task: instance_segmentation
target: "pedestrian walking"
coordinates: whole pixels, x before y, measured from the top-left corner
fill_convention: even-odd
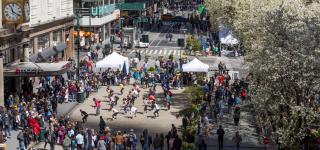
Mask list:
[[[69,150],[71,145],[71,140],[67,135],[64,139],[63,144],[63,149],[65,150]]]
[[[240,108],[241,107],[237,106],[236,105],[233,117],[234,118],[234,122],[235,126],[238,126],[239,125],[240,115]]]
[[[24,131],[22,130],[18,133],[17,138],[18,142],[19,140],[19,144],[18,149],[21,150],[26,150],[26,149],[24,141],[25,140],[24,137]],[[3,143],[3,141],[0,142]]]
[[[116,136],[115,137],[116,150],[124,150],[124,144],[123,146],[124,138],[121,133],[121,131],[118,131]]]
[[[56,134],[52,133],[48,136],[50,136],[49,145],[50,143],[50,150],[55,150],[55,146],[57,139],[57,138]]]
[[[77,149],[79,150],[83,150],[84,148],[84,137],[82,133],[80,131],[76,136]]]
[[[201,142],[198,147],[198,150],[207,150],[207,144],[206,144],[204,139],[202,139]]]
[[[222,129],[222,125],[219,125],[219,129],[217,130],[218,140],[219,150],[223,149],[223,140],[225,132],[223,128]]]
[[[166,138],[167,150],[170,150],[171,146],[170,148],[170,140],[172,136],[172,134],[170,130],[167,135],[164,137]]]
[[[106,126],[107,125],[102,116],[100,116],[99,128],[99,132],[105,131],[104,130]]]
[[[154,150],[161,150],[161,139],[158,133],[157,132],[153,141],[153,144]]]
[[[235,135],[232,139],[233,142],[235,143],[237,150],[239,150],[240,146],[240,144],[242,141],[242,137],[240,136],[238,130],[235,134]]]
[[[219,107],[219,119],[222,120],[223,119],[224,111],[224,107],[225,103],[221,98],[218,103]]]

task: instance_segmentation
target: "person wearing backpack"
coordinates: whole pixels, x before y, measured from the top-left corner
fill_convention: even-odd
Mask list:
[[[49,141],[50,146],[50,150],[55,150],[55,146],[57,139],[56,134],[52,133],[50,134],[52,135],[48,135],[51,137]]]
[[[223,149],[223,140],[225,132],[223,128],[222,129],[222,125],[219,125],[219,129],[217,130],[218,140],[219,146],[219,150]]]
[[[240,107],[238,106],[235,107],[234,115],[233,116],[235,125],[238,126],[240,117]]]
[[[154,150],[161,150],[161,140],[157,132],[153,141]]]
[[[71,138],[70,140],[69,136],[67,136],[64,138],[63,145],[63,149],[65,150],[69,150],[71,145]]]
[[[77,143],[76,140],[74,133],[71,138],[71,150],[75,150],[76,148]]]
[[[24,135],[23,131],[20,131],[17,136],[17,140],[19,141],[19,145],[18,149],[21,150],[25,150],[26,148],[25,149],[24,139]]]
[[[9,115],[6,113],[3,119],[4,126],[5,136],[7,137],[11,137],[11,133],[10,128],[11,125]]]
[[[107,150],[106,146],[107,144],[103,138],[104,137],[100,137],[100,138],[97,144],[97,150]]]
[[[131,144],[133,150],[137,150],[137,138],[136,134],[135,134],[133,129],[130,129],[129,137],[129,141]]]

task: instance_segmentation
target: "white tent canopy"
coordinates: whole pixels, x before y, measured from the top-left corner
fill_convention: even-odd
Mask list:
[[[209,65],[201,62],[201,61],[196,58],[193,59],[193,60],[186,64],[183,64],[182,67],[183,72],[208,72],[209,70]]]
[[[115,68],[121,70],[123,69],[124,65],[127,65],[125,66],[126,68],[126,72],[129,73],[129,60],[128,58],[121,55],[115,52],[113,52],[113,53],[109,55],[102,60],[98,61],[96,64],[96,68]]]

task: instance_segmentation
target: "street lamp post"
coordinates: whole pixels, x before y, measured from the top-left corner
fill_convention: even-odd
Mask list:
[[[89,7],[89,30],[90,34],[89,43],[90,53],[93,51],[92,46],[92,41],[93,43],[92,38],[92,3],[88,3],[90,4]],[[93,32],[94,34],[94,31]]]
[[[80,39],[81,41],[80,34],[80,20],[79,22],[80,18],[80,14],[79,10],[78,10],[75,16],[77,21],[77,36],[78,34],[77,41],[77,79],[79,83],[80,80]]]
[[[185,43],[185,36],[187,29],[182,29],[184,36],[184,40],[183,38],[184,41],[184,45]],[[184,46],[185,45],[181,46],[180,53],[180,60],[181,58],[181,52]]]
[[[120,6],[119,4],[120,8],[120,17],[119,22],[120,32],[119,30],[120,34],[121,38],[120,36],[121,41],[120,46],[121,50],[121,54],[123,50],[122,46],[123,48],[123,38],[122,23],[122,19],[121,12],[123,3],[124,5],[124,0],[120,0]]]

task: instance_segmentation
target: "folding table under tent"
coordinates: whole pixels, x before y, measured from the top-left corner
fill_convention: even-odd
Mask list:
[[[102,60],[98,61],[96,64],[96,68],[115,68],[120,70],[121,72],[124,68],[122,67],[125,67],[126,71],[126,73],[129,73],[129,69],[130,63],[129,65],[129,60],[128,58],[121,55],[115,52],[113,52],[113,53],[109,55]]]
[[[182,71],[185,72],[206,72],[206,74],[209,70],[209,65],[202,62],[196,58],[193,59],[193,60],[186,64],[183,64],[182,67]]]

